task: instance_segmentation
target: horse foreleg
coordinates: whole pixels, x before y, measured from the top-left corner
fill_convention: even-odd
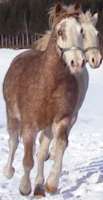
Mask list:
[[[51,145],[50,151],[48,157],[49,158],[52,160],[55,160],[56,150],[56,145],[58,138],[57,139],[56,133],[54,133],[52,143],[52,147]],[[72,128],[75,123],[77,119],[77,114],[75,114],[72,118],[70,126],[70,130]],[[69,134],[69,131],[68,132]]]
[[[44,162],[47,156],[49,148],[49,145],[51,141],[50,129],[48,128],[44,131],[43,132],[42,139],[40,144],[40,148],[38,154],[38,163],[37,174],[35,182],[35,188],[34,195],[37,196],[45,196],[44,185]]]
[[[63,155],[68,143],[68,136],[67,132],[69,123],[69,118],[66,118],[64,119],[60,122],[59,123],[54,125],[53,130],[54,134],[56,134],[56,146],[55,148],[56,150],[54,164],[51,171],[46,183],[45,187],[48,192],[52,192],[53,193],[57,191],[57,189],[59,181],[59,177],[61,172],[62,166]]]
[[[9,139],[8,144],[9,142],[9,154],[7,163],[5,167],[4,168],[4,174],[7,178],[11,178],[13,175],[15,171],[14,167],[12,165],[14,158],[15,153],[19,142],[19,138],[18,140],[20,130],[19,121],[16,119],[14,119],[8,116],[8,120],[7,123],[8,127]]]
[[[21,180],[20,187],[20,191],[22,195],[29,195],[31,192],[31,185],[30,176],[31,168],[32,170],[34,164],[33,155],[33,141],[34,143],[33,139],[34,141],[33,132],[32,133],[31,129],[25,128],[22,132],[23,141],[24,147],[24,156],[23,160],[24,174]]]
[[[39,139],[40,147],[45,137],[44,138],[45,133],[45,130],[42,130],[40,133],[40,137]],[[48,150],[47,154],[45,156],[45,160],[46,162],[49,158],[50,157],[49,150]],[[51,129],[49,129],[49,133],[51,134],[52,135]],[[39,151],[37,154],[37,158],[38,156]],[[50,132],[51,132],[51,133],[50,133]]]

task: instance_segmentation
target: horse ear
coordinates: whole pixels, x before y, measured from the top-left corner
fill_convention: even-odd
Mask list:
[[[98,21],[98,13],[95,13],[92,17],[92,21],[94,25],[95,27]]]
[[[74,6],[74,9],[77,10],[81,9],[81,1],[79,0],[77,1],[76,2]]]
[[[58,1],[58,2],[55,7],[55,11],[56,15],[60,14],[63,10],[63,6],[62,6],[61,2]]]

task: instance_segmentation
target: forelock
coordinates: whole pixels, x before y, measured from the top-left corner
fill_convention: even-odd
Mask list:
[[[69,26],[70,24],[74,24],[75,22],[75,24],[79,22],[80,21],[78,21],[73,17],[66,17],[66,18],[61,20],[57,25],[57,29],[59,29],[61,27],[65,27],[68,22]]]
[[[80,22],[83,23],[92,23],[92,15],[89,9],[88,11],[85,12],[87,13],[81,13],[79,17]]]
[[[59,16],[56,16],[55,13],[55,6],[52,7],[49,11],[49,24],[50,28],[52,28],[64,18],[72,16],[76,18],[77,19],[78,19],[81,12],[81,9],[77,9],[76,11],[74,5],[67,6],[63,5],[63,12],[61,12]]]

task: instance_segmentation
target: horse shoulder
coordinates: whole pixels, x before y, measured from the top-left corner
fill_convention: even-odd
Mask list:
[[[88,87],[89,79],[88,70],[87,72],[86,66],[83,70],[83,72],[78,76],[76,76],[76,78],[78,86],[78,98],[76,106],[75,111],[74,113],[78,113],[78,112],[82,105],[84,101]]]

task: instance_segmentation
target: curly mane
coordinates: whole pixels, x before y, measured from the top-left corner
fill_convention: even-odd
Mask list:
[[[61,8],[63,8],[61,13],[58,15],[57,16],[55,11],[56,9],[56,5],[55,5],[52,7],[50,9],[48,13],[49,15],[49,27],[52,28],[63,18],[72,16],[77,18],[80,14],[81,12],[81,8],[80,7],[76,9],[74,3],[73,5],[67,6],[63,5],[63,7]]]
[[[89,23],[90,23],[92,19],[92,15],[90,11],[89,10],[85,13],[81,13],[79,17],[79,19],[81,23],[86,23],[84,22]]]

